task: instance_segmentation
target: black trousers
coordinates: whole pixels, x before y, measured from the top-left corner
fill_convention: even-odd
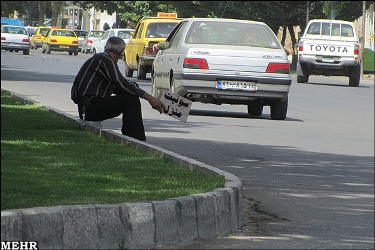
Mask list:
[[[90,105],[85,105],[85,120],[90,121],[100,121],[116,117],[122,114],[122,128],[121,130],[123,135],[129,136],[142,141],[146,141],[146,139],[143,122],[142,116],[141,105],[139,97],[133,95],[129,93],[103,98],[93,98]],[[80,118],[83,119],[82,113],[83,105],[78,104],[78,109]]]

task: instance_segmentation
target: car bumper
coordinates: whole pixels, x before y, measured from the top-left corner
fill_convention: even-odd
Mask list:
[[[77,51],[78,49],[78,45],[74,45],[58,44],[52,44],[48,45],[52,51]]]
[[[156,56],[157,55],[144,55],[140,56],[140,62],[141,66],[145,67],[146,66],[152,66],[154,60]]]
[[[7,50],[21,50],[30,49],[30,44],[11,43],[7,43],[3,42],[1,44],[1,48]]]
[[[299,62],[302,63],[313,65],[317,68],[322,68],[341,69],[347,67],[354,66],[358,64],[358,60],[356,60],[352,58],[346,58],[340,57],[334,58],[334,57],[329,61],[328,61],[321,56],[300,56],[298,59]]]
[[[279,78],[255,77],[224,76],[220,75],[209,75],[195,74],[181,73],[183,74],[174,73],[175,86],[176,92],[179,95],[187,97],[193,100],[201,100],[207,99],[207,102],[218,103],[222,103],[245,104],[252,101],[260,99],[269,100],[284,100],[288,95],[292,81],[291,77],[282,76]],[[227,79],[239,81],[255,82],[257,87],[255,92],[240,90],[233,90],[231,89],[227,90],[217,89],[216,84],[218,79]]]

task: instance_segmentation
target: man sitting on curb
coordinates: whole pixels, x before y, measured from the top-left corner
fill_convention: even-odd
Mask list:
[[[89,121],[100,121],[116,117],[122,114],[122,134],[129,136],[142,141],[146,140],[142,116],[140,98],[147,100],[151,106],[162,114],[166,109],[165,105],[158,99],[152,96],[140,88],[137,83],[126,79],[121,73],[117,64],[122,55],[125,48],[125,43],[123,39],[119,37],[112,37],[107,40],[104,52],[95,54],[84,63],[78,73],[71,89],[71,98],[78,106],[79,115],[81,119]]]

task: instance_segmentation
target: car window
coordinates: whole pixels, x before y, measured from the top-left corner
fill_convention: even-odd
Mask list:
[[[48,30],[51,30],[47,28],[41,28],[39,33],[45,35],[46,34]]]
[[[105,33],[103,32],[97,31],[99,32],[90,32],[89,36],[94,37],[100,37]]]
[[[0,32],[4,33],[19,34],[26,35],[28,34],[25,28],[21,27],[11,26],[6,26],[8,27],[3,27],[2,31]]]
[[[187,24],[187,22],[182,22],[175,28],[177,29],[173,31],[173,33],[170,38],[168,37],[169,40],[167,41],[170,41],[170,47],[177,47],[177,45],[181,39],[184,28]]]
[[[257,47],[274,48],[280,48],[281,46],[277,38],[267,26],[256,23],[243,23],[229,22],[207,21],[194,21],[190,27],[185,40],[185,44],[209,44],[224,45],[247,46]]]
[[[109,35],[109,32],[111,31],[107,30],[104,34],[102,38],[104,40],[108,39]]]
[[[145,25],[144,23],[141,23],[139,27],[135,37],[138,39],[141,39],[142,37],[143,30]]]
[[[130,31],[118,31],[118,37],[122,38],[123,39],[129,39],[129,36],[127,35],[130,35]]]

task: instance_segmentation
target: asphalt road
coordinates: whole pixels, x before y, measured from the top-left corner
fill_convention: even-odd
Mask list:
[[[191,249],[374,249],[374,78],[363,78],[358,88],[348,87],[348,79],[344,77],[316,77],[312,76],[308,84],[297,84],[294,78],[289,97],[289,106],[287,118],[283,121],[274,121],[270,119],[269,108],[265,106],[263,115],[259,117],[248,117],[245,106],[193,104],[187,123],[176,120],[166,115],[161,115],[150,107],[146,101],[142,100],[143,114],[147,138],[147,142],[175,152],[232,173],[241,179],[244,185],[244,225],[241,231],[231,236],[176,245],[170,248]],[[83,62],[89,55],[68,56],[67,53],[52,53],[46,56],[38,50],[31,52],[29,57],[14,53],[1,51],[1,87],[20,95],[36,101],[45,106],[50,106],[73,115],[77,115],[76,107],[70,99],[70,88],[75,75]],[[104,126],[120,132],[121,120],[120,117],[102,122]],[[146,91],[151,92],[150,80],[138,81],[134,78]],[[124,63],[119,61],[119,66],[123,69]]]

